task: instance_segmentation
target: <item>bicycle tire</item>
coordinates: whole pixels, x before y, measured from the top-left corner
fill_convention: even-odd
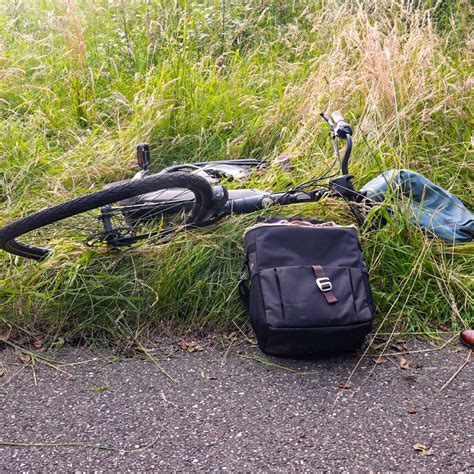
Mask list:
[[[194,204],[186,219],[186,224],[196,223],[205,219],[212,207],[212,189],[210,183],[203,178],[199,176],[181,172],[175,172],[162,175],[154,175],[138,180],[116,185],[104,190],[86,195],[34,213],[9,224],[0,230],[0,248],[12,254],[35,260],[42,260],[52,253],[50,250],[40,247],[36,247],[24,244],[15,239],[37,229],[76,215],[137,196],[167,188],[186,188],[195,194]]]

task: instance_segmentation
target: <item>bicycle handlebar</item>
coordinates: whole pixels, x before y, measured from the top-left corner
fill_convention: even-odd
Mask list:
[[[319,200],[330,191],[326,190],[318,190],[320,191],[291,193],[285,192],[279,192],[252,196],[243,198],[229,199],[225,205],[223,211],[224,215],[231,214],[245,214],[264,209],[273,205],[287,205],[308,202],[315,202]]]
[[[225,214],[244,214],[263,209],[274,204],[285,205],[306,202],[313,202],[318,200],[328,192],[326,189],[321,191],[311,192],[290,193],[286,192],[278,193],[272,193],[245,197],[229,200],[223,210]],[[338,182],[339,189],[339,194],[348,195],[353,189],[348,165],[352,149],[352,128],[344,119],[343,114],[339,111],[334,111],[331,115],[332,121],[323,111],[321,115],[329,124],[333,132],[333,138],[335,141],[339,138],[345,139],[346,143],[343,159],[341,165],[341,169],[345,179],[343,186]]]

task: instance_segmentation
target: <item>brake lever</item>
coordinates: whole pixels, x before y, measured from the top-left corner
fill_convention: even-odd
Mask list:
[[[328,123],[333,132],[336,126],[336,125],[332,120],[326,113],[322,112],[320,112],[320,116]]]

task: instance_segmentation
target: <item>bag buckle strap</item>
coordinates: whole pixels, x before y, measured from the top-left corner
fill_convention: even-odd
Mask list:
[[[323,267],[319,265],[312,266],[314,272],[316,276],[316,284],[319,289],[325,297],[328,304],[332,304],[338,301],[332,290],[332,284],[329,278],[325,273]]]
[[[332,285],[328,277],[324,277],[322,278],[316,278],[316,283],[319,289],[324,292],[331,291],[332,289]]]

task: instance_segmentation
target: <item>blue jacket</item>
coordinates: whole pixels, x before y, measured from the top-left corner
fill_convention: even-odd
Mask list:
[[[399,170],[389,170],[381,174],[362,187],[361,191],[374,201],[383,202],[388,192],[392,200],[400,200],[405,196],[404,202],[408,202],[408,209],[412,222],[430,231],[447,242],[454,243],[468,242],[472,240],[474,233],[474,216],[457,197],[427,179],[423,176],[413,171],[403,169]]]

